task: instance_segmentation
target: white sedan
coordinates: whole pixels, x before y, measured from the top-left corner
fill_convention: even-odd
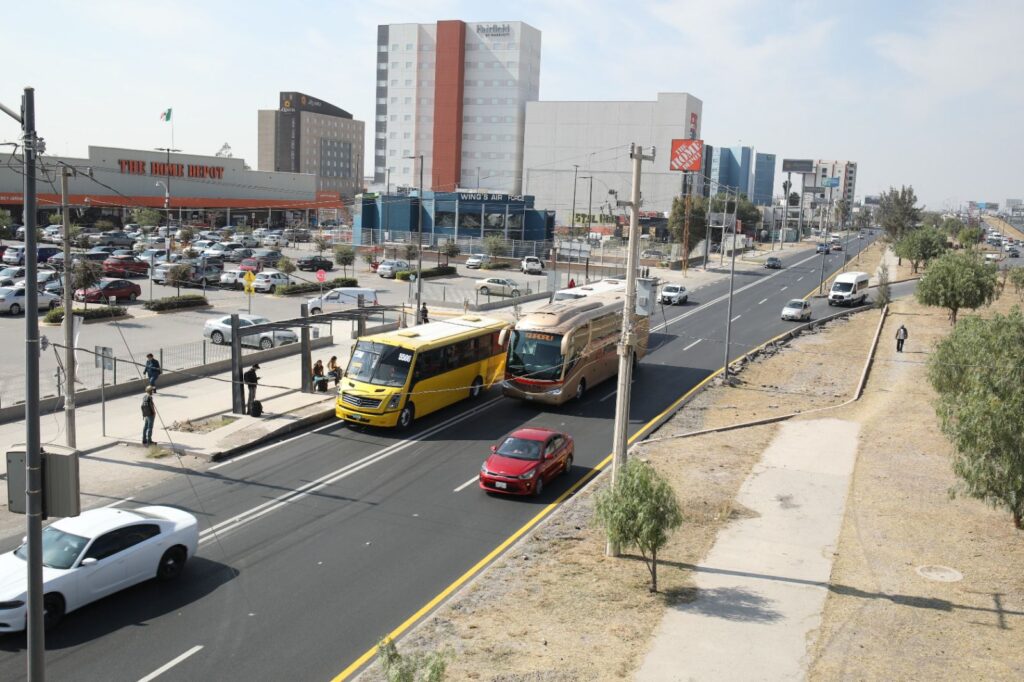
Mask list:
[[[9,313],[17,316],[26,310],[26,290],[24,286],[14,286],[12,287],[0,287],[0,311]],[[50,310],[60,306],[60,298],[52,293],[40,291],[37,294],[37,306],[39,310]]]
[[[56,625],[65,614],[118,591],[153,578],[170,580],[179,576],[187,560],[196,553],[198,542],[197,520],[192,514],[172,507],[150,506],[133,510],[106,508],[89,510],[76,517],[60,519],[42,531],[43,584],[45,623],[47,630]],[[0,555],[0,632],[22,631],[26,628],[27,574],[26,568],[27,546],[23,545],[16,550]]]
[[[287,286],[291,283],[290,278],[284,273],[277,271],[266,270],[257,274],[253,286],[254,291],[274,293],[278,287]]]
[[[809,321],[811,318],[811,306],[808,301],[801,299],[792,299],[783,308],[781,314],[781,320]]]

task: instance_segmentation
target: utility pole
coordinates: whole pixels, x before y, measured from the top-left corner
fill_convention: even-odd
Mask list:
[[[170,231],[172,217],[172,213],[170,208],[171,192],[170,156],[171,152],[178,152],[182,150],[173,147],[173,141],[172,146],[163,148],[155,148],[156,151],[162,151],[166,152],[165,178],[166,182],[165,207],[167,211],[168,231]],[[179,227],[180,225],[180,212],[179,214]]]
[[[690,190],[690,172],[684,172],[684,223],[682,253],[682,262],[681,267],[683,276],[685,277],[688,269],[691,213],[692,200]]]
[[[588,215],[587,220],[587,233],[586,238],[589,239],[592,228],[592,221],[593,179],[593,175],[586,177],[589,181]]]
[[[632,144],[630,154],[633,164],[632,188],[630,202],[618,202],[631,208],[628,250],[627,254],[626,293],[623,311],[621,340],[618,346],[619,362],[616,401],[612,474],[612,487],[616,485],[626,462],[627,448],[627,435],[635,339],[633,327],[633,320],[636,314],[636,273],[639,257],[639,209],[641,196],[640,192],[642,161],[654,161],[654,147],[649,155],[644,155],[642,146]],[[615,543],[608,541],[605,555],[614,557],[619,555],[620,547]]]
[[[421,154],[402,158],[414,159],[419,158],[419,182],[417,202],[418,207],[417,226],[417,260],[416,283],[416,308],[414,312],[415,317],[418,321],[422,303],[422,251],[423,247],[422,238],[423,216],[423,185],[424,163],[424,155]]]
[[[63,228],[64,282],[63,302],[64,314],[65,375],[64,408],[65,416],[66,446],[76,449],[75,388],[76,371],[74,349],[73,282],[71,247],[71,230],[68,200],[68,179],[77,171],[62,165],[61,172],[62,217]]]
[[[724,357],[723,379],[728,382],[729,376],[730,350],[731,338],[731,326],[733,305],[736,250],[736,243],[738,226],[736,216],[734,216],[733,227],[733,238],[731,260],[729,295],[727,309],[727,318]],[[737,203],[738,201],[738,187],[737,189]]]
[[[569,233],[570,239],[574,237],[575,229],[575,218],[576,196],[576,191],[578,176],[578,164],[574,164],[574,172],[573,193],[571,217],[570,229]]]

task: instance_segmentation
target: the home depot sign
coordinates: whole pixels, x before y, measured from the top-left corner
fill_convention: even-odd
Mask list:
[[[224,167],[195,164],[170,163],[155,161],[147,162],[143,160],[127,160],[121,159],[118,163],[122,174],[148,175],[166,177],[184,177],[198,179],[224,179]]]

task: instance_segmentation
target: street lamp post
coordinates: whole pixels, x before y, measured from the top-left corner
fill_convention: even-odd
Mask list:
[[[156,151],[162,151],[166,152],[165,176],[166,180],[165,191],[165,209],[167,210],[168,224],[170,228],[171,220],[170,203],[171,185],[170,162],[170,154],[173,152],[178,152],[182,150],[170,147],[165,148],[155,148]],[[179,214],[179,223],[180,221],[180,212]]]
[[[415,315],[418,319],[422,305],[422,245],[423,201],[423,187],[424,155],[421,154],[402,157],[406,159],[419,159],[419,178],[417,214],[417,242],[416,303]]]

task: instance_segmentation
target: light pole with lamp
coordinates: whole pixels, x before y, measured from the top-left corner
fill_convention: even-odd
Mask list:
[[[388,221],[389,215],[389,209],[388,205],[390,194],[390,173],[393,169],[393,167],[386,167],[386,190],[384,202],[384,221],[381,226],[379,238],[379,241],[382,248],[382,256],[386,258],[386,254],[383,249],[384,243],[384,229],[386,223],[388,230],[390,230],[390,225]]]
[[[182,150],[172,147],[168,147],[164,148],[153,148],[157,151],[162,151],[166,152],[165,177],[166,181],[165,190],[165,209],[167,210],[168,218],[168,227],[170,227],[171,219],[170,204],[171,184],[170,161],[170,154],[173,152],[179,152]],[[179,215],[179,223],[180,221],[180,213]]]
[[[422,304],[422,240],[423,190],[424,154],[404,156],[403,159],[419,159],[419,182],[417,202],[417,248],[416,295],[416,307],[414,313],[418,321]]]

